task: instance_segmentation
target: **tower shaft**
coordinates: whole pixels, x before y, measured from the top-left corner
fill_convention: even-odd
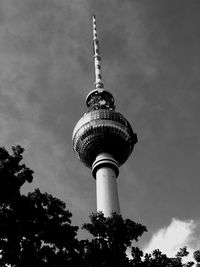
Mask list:
[[[113,212],[115,212],[120,215],[120,208],[118,194],[117,186],[117,182],[115,173],[112,168],[106,167],[102,167],[102,168],[98,170],[96,177],[96,190],[97,208],[97,212],[101,212],[103,213],[105,217],[107,217],[111,216]]]
[[[96,180],[96,190],[97,208],[97,212],[101,212],[103,213],[105,217],[107,217],[111,216],[113,212],[120,213],[120,208],[118,195],[117,184],[117,180],[118,168],[117,163],[113,158],[112,156],[106,153],[102,153],[97,156],[97,157],[93,165],[93,175],[95,176]]]

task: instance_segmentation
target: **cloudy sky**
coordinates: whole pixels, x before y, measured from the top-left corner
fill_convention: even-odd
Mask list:
[[[74,156],[71,143],[71,138],[73,127],[86,110],[85,99],[88,92],[93,89],[94,78],[92,56],[92,15],[96,13],[105,87],[113,93],[118,111],[128,119],[137,135],[139,140],[129,160],[121,167],[118,182],[121,210],[124,217],[128,217],[147,226],[149,232],[144,237],[146,249],[159,245],[164,242],[172,247],[170,235],[178,234],[180,238],[178,245],[187,244],[192,249],[200,246],[198,242],[200,225],[199,193],[200,183],[199,177],[200,171],[200,123],[199,119],[200,107],[200,33],[199,29],[200,21],[199,11],[200,5],[199,0],[145,0],[110,0],[0,0],[0,144],[9,148],[13,145],[20,144],[26,149],[24,155],[26,164],[35,171],[34,182],[23,187],[24,192],[31,191],[38,187],[64,200],[73,214],[73,223],[80,224],[88,219],[88,215],[95,210],[95,183],[90,172]],[[178,236],[173,246],[177,246]]]

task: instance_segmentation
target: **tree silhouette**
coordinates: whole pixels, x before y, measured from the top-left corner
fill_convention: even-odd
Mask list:
[[[127,248],[131,246],[133,240],[137,241],[139,236],[141,236],[146,229],[145,227],[128,219],[124,220],[121,215],[117,215],[116,213],[113,213],[112,217],[105,218],[102,213],[97,213],[90,216],[91,223],[84,224],[82,228],[86,230],[95,237],[90,241],[85,241],[84,245],[86,249],[85,252],[85,266],[89,266],[90,263],[93,267],[100,266],[131,266],[131,263],[128,258],[126,252]]]
[[[164,254],[158,250],[154,250],[151,254],[144,254],[142,250],[135,246],[135,243],[144,232],[147,231],[146,227],[129,219],[123,219],[121,215],[114,214],[106,219],[102,213],[95,213],[90,216],[90,221],[81,227],[92,235],[92,239],[78,240],[77,235],[78,227],[71,225],[71,212],[66,209],[65,203],[49,194],[45,193],[41,193],[39,189],[25,195],[21,194],[20,190],[25,182],[32,182],[33,178],[33,171],[28,168],[25,164],[21,164],[24,149],[19,146],[12,147],[12,152],[10,153],[4,148],[0,148],[0,266],[23,267],[74,267],[78,266],[85,267],[166,267],[191,267],[194,263],[189,261],[186,265],[182,263],[182,258],[188,255],[186,247],[181,249],[174,258],[169,258]],[[200,259],[200,251],[194,252],[194,257],[199,267]],[[131,258],[127,256],[127,248],[131,253]]]
[[[20,162],[23,158],[22,154],[23,154],[24,150],[23,148],[19,146],[14,146],[16,147],[12,147],[12,153],[14,154],[10,155],[9,153],[4,147],[0,147],[0,201],[6,202],[7,200],[9,201],[19,195],[21,186],[27,181],[28,182],[32,182],[33,178],[33,171],[26,167],[25,164],[20,164]]]
[[[195,261],[196,259],[197,265],[195,266],[200,267],[200,250],[198,250],[194,252],[193,254]]]
[[[20,188],[26,181],[31,182],[33,178],[32,176],[33,172],[23,164],[19,165],[22,158],[23,149],[18,146],[12,148],[13,155],[10,155],[4,147],[0,149],[0,226],[0,249],[1,253],[0,262],[0,266],[6,266],[6,263],[13,267],[38,266],[75,266],[74,264],[78,263],[78,241],[76,238],[78,227],[71,225],[71,218],[72,214],[67,210],[64,202],[46,193],[41,193],[38,189],[26,196],[20,193]]]

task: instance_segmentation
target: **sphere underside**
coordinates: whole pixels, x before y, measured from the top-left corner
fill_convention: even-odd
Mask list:
[[[93,163],[98,155],[105,152],[111,154],[118,163],[119,166],[123,164],[127,160],[131,153],[133,149],[134,145],[137,141],[137,136],[133,131],[128,121],[121,114],[114,111],[114,110],[99,109],[87,113],[79,120],[74,129],[72,138],[73,142],[73,146],[75,153],[80,160],[87,166],[91,168]]]

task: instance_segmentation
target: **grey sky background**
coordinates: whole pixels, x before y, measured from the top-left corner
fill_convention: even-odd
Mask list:
[[[191,219],[197,221],[200,217],[199,204],[200,196],[199,192],[200,184],[199,176],[200,170],[200,123],[199,119],[200,107],[200,28],[200,2],[196,0],[149,0],[116,1],[82,0],[0,0],[0,144],[8,148],[18,143],[25,148],[24,160],[35,172],[33,184],[24,185],[23,192],[32,191],[36,186],[64,200],[73,214],[73,222],[79,225],[89,219],[88,215],[96,210],[95,195],[95,183],[90,172],[75,157],[72,150],[71,139],[73,128],[85,111],[85,98],[88,92],[93,89],[92,32],[92,15],[96,14],[105,87],[113,93],[118,111],[127,118],[138,135],[139,140],[130,159],[120,169],[118,184],[121,210],[124,217],[128,217],[147,226],[149,231],[146,238],[159,229],[170,224],[173,217],[182,220]]]

